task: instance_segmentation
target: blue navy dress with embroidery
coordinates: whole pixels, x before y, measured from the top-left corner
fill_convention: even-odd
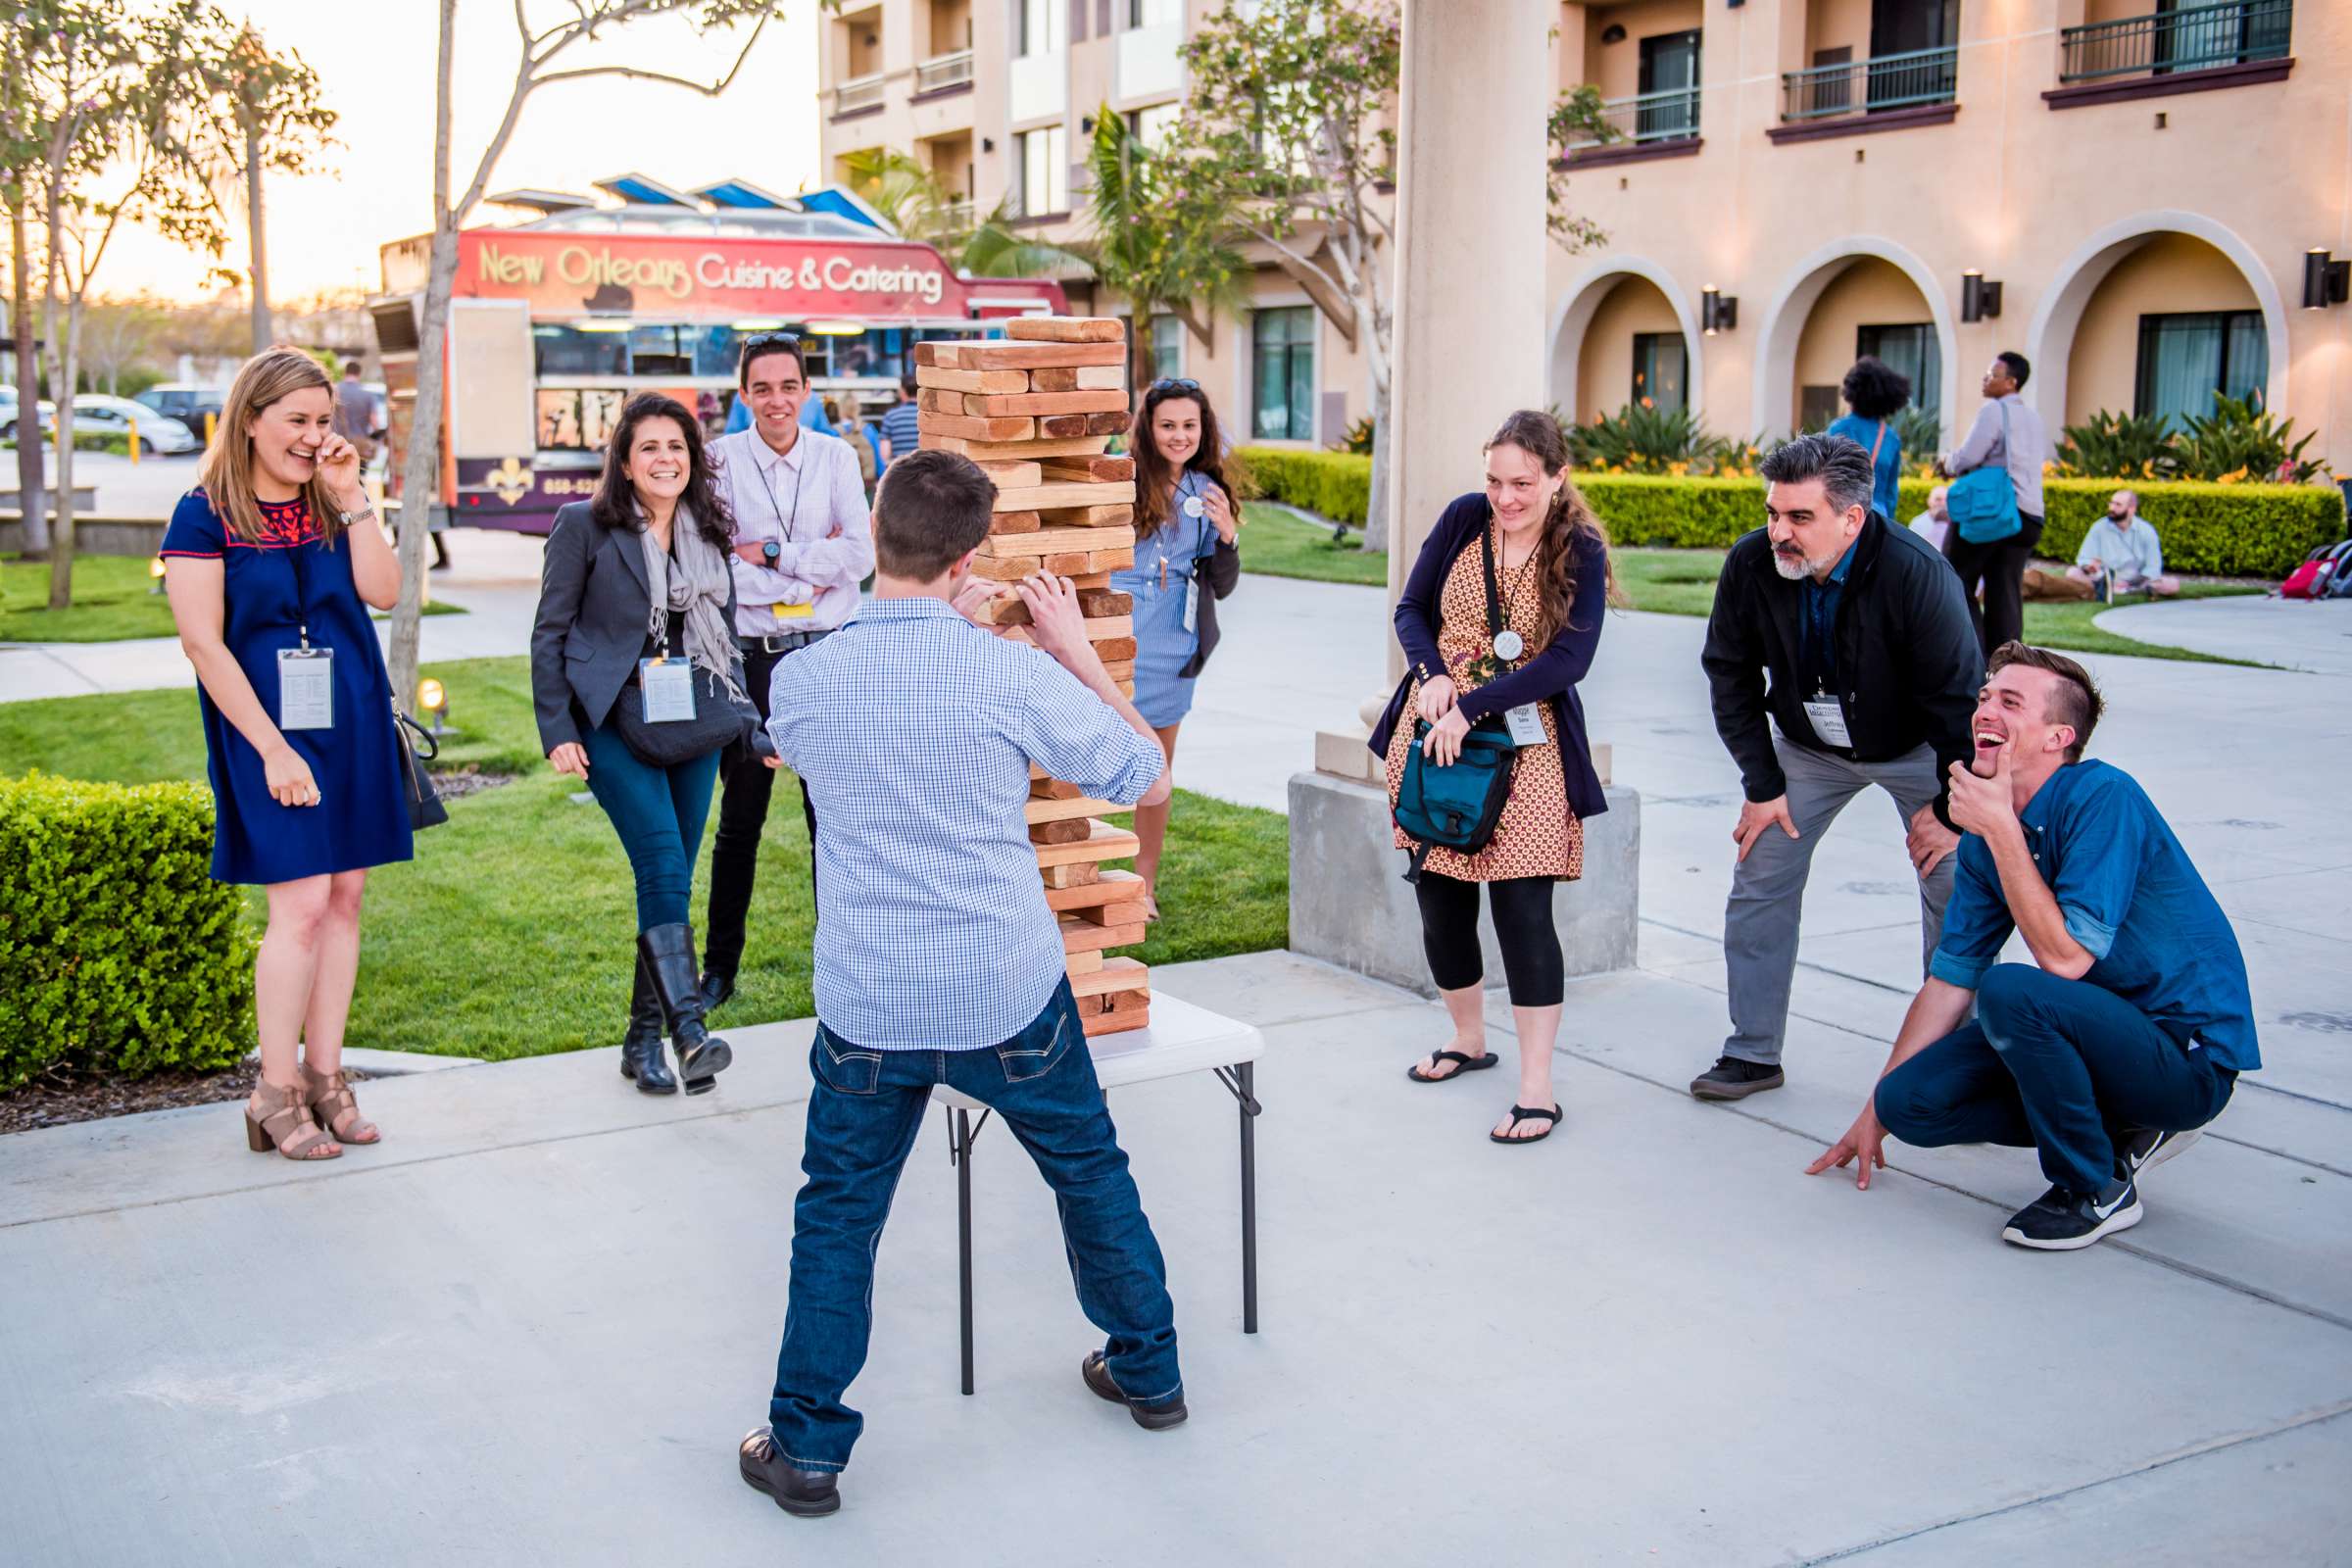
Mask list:
[[[270,796],[261,756],[199,686],[199,697],[217,811],[212,875],[220,882],[265,885],[410,859],[413,846],[387,673],[372,624],[352,578],[350,542],[326,549],[305,500],[262,505],[264,534],[252,542],[232,536],[201,489],[182,497],[166,531],[163,556],[223,561],[223,641],[273,720],[279,712],[278,652],[300,646],[304,623],[312,646],[333,650],[333,726],[284,731],[286,740],[310,766],[320,796],[317,806],[282,808]]]
[[[1133,628],[1137,646],[1133,700],[1140,714],[1156,729],[1178,724],[1190,713],[1197,678],[1181,675],[1199,645],[1198,624],[1185,624],[1189,586],[1202,560],[1214,552],[1219,537],[1204,512],[1199,517],[1186,515],[1185,501],[1202,496],[1213,483],[1197,470],[1186,469],[1176,484],[1168,519],[1150,537],[1137,539],[1134,566],[1112,572],[1111,586],[1132,596]]]

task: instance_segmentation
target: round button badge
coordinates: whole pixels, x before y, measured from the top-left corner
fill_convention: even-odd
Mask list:
[[[1494,636],[1493,646],[1494,656],[1504,661],[1516,660],[1524,650],[1524,640],[1515,630],[1506,628]]]
[[[1205,511],[1204,503],[1197,494],[1186,497],[1182,509],[1186,516],[1197,519],[1203,515]]]

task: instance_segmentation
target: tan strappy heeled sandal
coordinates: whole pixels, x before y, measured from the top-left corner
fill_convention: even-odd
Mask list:
[[[341,1152],[330,1135],[317,1125],[301,1089],[281,1089],[263,1080],[255,1091],[263,1111],[258,1119],[250,1103],[245,1112],[249,1149],[258,1152],[276,1152],[292,1160],[307,1160],[338,1157]]]
[[[320,1076],[305,1062],[301,1067],[307,1102],[315,1120],[336,1140],[348,1144],[372,1145],[381,1141],[380,1129],[362,1115],[352,1123],[350,1132],[335,1131],[338,1119],[347,1114],[358,1116],[356,1099],[344,1070]]]

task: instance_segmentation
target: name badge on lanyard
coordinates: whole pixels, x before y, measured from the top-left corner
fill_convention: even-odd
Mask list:
[[[643,716],[647,723],[691,720],[696,717],[696,702],[690,659],[658,657],[639,660],[639,670]]]
[[[1182,618],[1182,629],[1188,633],[1194,632],[1198,624],[1198,614],[1200,600],[1200,580],[1197,572],[1187,578],[1185,600]]]
[[[1803,704],[1808,722],[1816,735],[1825,745],[1850,750],[1852,743],[1840,703],[1836,695],[1818,690],[1816,695]]]
[[[278,650],[279,698],[277,727],[282,731],[333,728],[333,649],[304,647]]]
[[[1510,737],[1515,747],[1545,745],[1549,738],[1545,731],[1538,706],[1534,702],[1507,709],[1504,715]]]

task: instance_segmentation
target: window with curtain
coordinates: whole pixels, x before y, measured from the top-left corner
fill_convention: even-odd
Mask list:
[[[1070,207],[1066,127],[1058,124],[1017,134],[1015,139],[1020,181],[1018,189],[1018,216],[1031,217],[1067,213]]]
[[[1182,107],[1179,103],[1171,102],[1127,112],[1126,118],[1130,135],[1148,149],[1156,150],[1162,148]]]
[[[1150,323],[1153,377],[1181,377],[1184,373],[1184,329],[1181,321],[1174,316],[1165,314],[1152,317]]]
[[[2216,392],[2260,406],[2268,381],[2268,340],[2260,311],[2229,311],[2140,316],[2134,414],[2162,416],[2177,429],[2185,416],[2214,414]]]
[[[1127,0],[1127,25],[1132,28],[1142,28],[1179,23],[1182,18],[1182,0]]]
[[[1681,332],[1634,334],[1632,401],[1638,407],[1673,410],[1687,406],[1687,351]]]
[[[1059,19],[1062,0],[1017,0],[1016,55],[1028,57],[1050,53],[1062,48],[1063,33]]]
[[[1312,440],[1314,433],[1313,307],[1295,307],[1257,311],[1252,318],[1252,437],[1279,440]]]
[[[1940,348],[1933,323],[1864,325],[1857,329],[1856,356],[1875,356],[1908,379],[1912,387],[1911,406],[1933,414],[1940,410]]]

